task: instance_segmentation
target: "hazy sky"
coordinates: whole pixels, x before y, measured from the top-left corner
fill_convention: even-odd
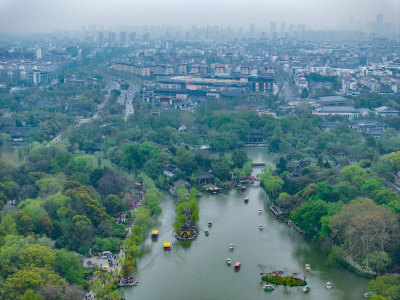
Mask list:
[[[285,22],[288,29],[289,24],[308,24],[313,28],[317,29],[336,28],[337,24],[349,22],[350,16],[354,15],[355,20],[368,21],[374,21],[377,14],[382,14],[385,22],[394,22],[397,29],[400,16],[400,0],[108,0],[0,0],[0,34],[15,34],[52,32],[57,29],[64,30],[75,30],[95,23],[99,29],[102,25],[106,29],[113,27],[117,29],[119,25],[180,25],[189,26],[193,24],[200,26],[209,24],[236,27],[242,26],[247,29],[252,22],[258,27],[269,27],[270,21]]]

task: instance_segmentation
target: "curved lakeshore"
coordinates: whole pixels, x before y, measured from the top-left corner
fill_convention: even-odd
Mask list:
[[[161,205],[163,212],[157,219],[154,228],[160,230],[158,241],[152,241],[150,236],[144,243],[141,257],[137,258],[137,271],[132,275],[141,282],[136,288],[120,288],[126,299],[177,299],[184,298],[197,299],[265,299],[264,283],[260,277],[259,264],[268,265],[274,270],[287,268],[292,273],[303,269],[308,262],[313,268],[306,280],[311,289],[306,298],[311,299],[354,299],[361,298],[369,281],[354,274],[337,264],[329,266],[325,255],[311,247],[305,237],[293,228],[278,220],[269,210],[270,203],[266,199],[266,193],[256,184],[248,184],[246,191],[234,188],[215,194],[204,193],[199,200],[199,234],[194,241],[180,242],[174,239],[173,224],[176,220],[174,200],[169,194],[164,194]],[[271,299],[303,299],[305,293],[298,287],[275,286],[275,290],[267,296]],[[273,157],[264,152],[264,148],[247,148],[246,151],[254,161],[272,162]],[[170,252],[163,252],[163,241],[173,240]],[[242,266],[240,272],[233,272],[233,263],[240,260]],[[332,282],[333,288],[328,291],[325,286],[326,281]],[[227,256],[233,261],[230,267],[226,262]],[[243,197],[249,197],[249,204],[243,203]],[[228,250],[231,243],[235,245],[234,251]],[[212,227],[208,228],[207,221],[212,220]],[[264,224],[264,230],[258,230],[260,224]],[[263,210],[263,214],[258,214],[259,207]],[[209,236],[205,236],[204,231],[209,230]],[[261,171],[261,168],[254,168],[254,172]]]

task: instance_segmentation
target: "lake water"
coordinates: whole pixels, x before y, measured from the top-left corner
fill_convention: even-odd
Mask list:
[[[140,283],[137,287],[121,289],[124,298],[141,300],[158,299],[278,299],[361,299],[369,280],[360,277],[336,264],[330,266],[325,255],[311,247],[305,237],[273,216],[269,209],[269,202],[264,191],[256,183],[247,185],[246,191],[234,188],[217,195],[205,194],[199,199],[200,215],[199,227],[200,233],[196,240],[189,242],[179,242],[174,238],[172,225],[175,220],[174,199],[165,193],[161,205],[163,212],[154,222],[154,229],[158,229],[160,233],[158,241],[153,241],[149,238],[143,243],[142,254],[137,260],[137,269],[134,276]],[[296,272],[302,274],[306,263],[311,264],[311,272],[307,279],[311,291],[306,294],[299,288],[278,286],[271,292],[263,292],[259,264],[267,265],[270,270],[283,270],[291,273]],[[245,148],[248,155],[255,161],[264,161],[272,165],[274,157],[265,152],[265,148]],[[163,252],[163,241],[172,241],[171,252]],[[204,231],[207,227],[208,220],[212,220],[213,224],[209,231],[209,236],[205,236]],[[241,269],[237,272],[233,272],[233,263],[241,261]],[[328,290],[325,286],[326,281],[332,282],[332,289]],[[228,256],[232,259],[232,265],[228,266],[225,261]],[[253,175],[260,172],[262,168],[254,168]],[[235,250],[229,250],[229,243],[235,244]],[[250,197],[247,206],[243,201],[244,197]],[[264,230],[258,230],[260,224],[264,225]],[[262,213],[257,212],[261,207]]]

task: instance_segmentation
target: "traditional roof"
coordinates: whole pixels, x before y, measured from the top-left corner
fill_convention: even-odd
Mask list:
[[[352,106],[324,106],[318,109],[317,110],[318,113],[360,113],[358,112],[360,111]]]
[[[391,108],[387,106],[380,106],[382,107],[375,108],[375,112],[376,111],[379,113],[397,113],[398,115],[399,111],[398,110]]]
[[[336,120],[334,121],[325,121],[321,123],[321,129],[325,130],[327,129],[331,129],[337,127],[339,125],[344,124],[343,122]]]
[[[187,182],[183,180],[179,179],[179,180],[173,183],[174,188],[181,187],[186,187],[184,188],[188,189],[190,188],[190,184]]]
[[[378,120],[372,119],[359,119],[355,120],[351,123],[357,126],[361,126],[366,127],[364,126],[373,127],[378,126],[387,127],[387,124]]]
[[[192,176],[190,177],[197,179],[197,180],[212,179],[214,178],[214,175],[210,172],[202,172],[200,173],[196,173],[192,174]]]

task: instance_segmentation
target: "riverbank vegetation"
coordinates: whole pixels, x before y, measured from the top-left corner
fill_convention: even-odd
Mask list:
[[[359,269],[369,273],[383,272],[398,264],[399,236],[398,207],[400,203],[399,197],[384,185],[382,180],[375,175],[356,165],[345,166],[337,175],[331,168],[317,168],[313,170],[313,174],[308,172],[295,186],[287,176],[274,176],[267,169],[261,176],[266,190],[270,196],[287,216],[309,235],[316,244],[331,251],[336,244],[334,255],[341,259],[345,257],[348,263]]]
[[[121,276],[128,276],[134,269],[136,257],[140,254],[139,246],[146,237],[152,224],[151,216],[157,214],[161,213],[161,209],[159,205],[161,194],[151,179],[147,176],[141,173],[139,176],[143,182],[142,184],[144,193],[143,206],[139,207],[133,212],[134,220],[134,225],[130,227],[130,233],[123,243],[123,247],[125,250],[125,255],[121,272]]]
[[[377,295],[373,295],[370,299],[400,299],[400,274],[393,274],[391,275],[383,276],[379,276],[375,279],[371,280],[368,286],[368,291],[377,293]]]
[[[360,273],[374,275],[391,271],[396,271],[399,265],[400,249],[399,236],[400,232],[399,217],[400,198],[390,187],[397,177],[399,152],[390,152],[397,148],[392,146],[398,142],[398,137],[384,141],[383,137],[376,140],[367,137],[364,141],[358,132],[345,127],[338,127],[329,132],[316,135],[306,148],[289,152],[285,151],[278,162],[276,170],[265,168],[260,176],[265,190],[286,218],[294,222],[311,237],[314,244],[323,249],[332,257],[349,265]],[[388,137],[392,136],[391,129],[384,134]],[[390,154],[380,157],[381,152]]]

